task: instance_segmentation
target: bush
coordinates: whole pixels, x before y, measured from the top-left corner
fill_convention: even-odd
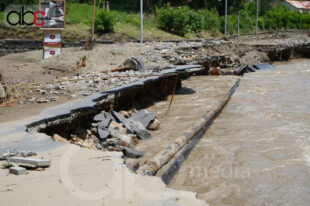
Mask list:
[[[251,16],[251,13],[249,11],[245,10],[241,10],[240,13],[239,19],[240,27],[240,33],[250,33],[254,31],[256,26],[256,15],[252,16],[254,15]]]
[[[282,28],[289,29],[309,29],[310,27],[310,14],[306,12],[292,11],[287,7],[285,6],[280,5],[272,9],[265,13],[264,17],[263,15],[264,27],[267,29],[284,29]]]
[[[168,6],[168,7],[161,9],[157,10],[158,16],[158,23],[160,28],[166,31],[177,34],[183,36],[187,33],[193,31],[193,32],[197,32],[203,29],[204,25],[204,20],[202,16],[197,12],[186,7],[186,6],[175,8]]]
[[[93,10],[92,5],[86,4],[71,3],[67,3],[66,22],[68,24],[77,24],[81,23],[89,25],[91,25],[92,19]]]
[[[200,15],[203,16],[204,20],[204,25],[203,29],[207,30],[211,32],[212,36],[216,36],[218,34],[221,27],[221,23],[219,18],[219,14],[217,10],[215,9],[210,10],[202,9],[204,10],[199,10]]]
[[[201,15],[196,11],[192,10],[188,10],[187,13],[188,17],[189,15],[189,20],[190,30],[196,33],[197,32],[201,31],[201,29],[202,31],[205,25],[205,22],[203,16]]]
[[[111,32],[115,31],[114,30],[115,24],[117,23],[117,19],[115,13],[111,11],[99,11],[96,16],[95,23],[95,32],[101,34]]]

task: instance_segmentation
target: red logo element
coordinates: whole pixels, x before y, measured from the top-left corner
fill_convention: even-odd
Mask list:
[[[55,51],[53,50],[51,50],[50,53],[50,55],[53,55],[51,56],[55,55]]]
[[[41,11],[37,11],[33,13],[34,19],[33,23],[38,26],[42,26],[47,22],[43,21],[42,23],[38,23],[36,22],[37,20],[37,14],[40,14],[45,15],[45,12]]]
[[[50,35],[50,39],[53,39],[51,40],[55,39],[55,35]]]

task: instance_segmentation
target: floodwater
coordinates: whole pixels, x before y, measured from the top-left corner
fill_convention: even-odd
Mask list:
[[[146,153],[143,158],[139,158],[140,165],[151,158],[175,139],[181,135],[185,130],[190,128],[195,121],[203,116],[210,109],[214,106],[217,105],[219,100],[224,97],[238,79],[238,77],[232,76],[223,76],[219,77],[213,76],[192,76],[191,78],[182,82],[182,89],[176,93],[173,99],[171,108],[167,114],[167,111],[171,100],[171,96],[167,97],[167,101],[161,101],[146,109],[156,114],[157,118],[161,123],[160,130],[151,132],[153,137],[152,139],[140,141],[136,149],[147,152]]]
[[[198,193],[198,197],[206,201],[212,206],[235,205],[250,205],[261,206],[265,205],[310,206],[310,60],[301,59],[278,65],[276,69],[247,74],[242,79],[241,84],[226,107],[198,143],[169,184],[170,188],[192,191]]]

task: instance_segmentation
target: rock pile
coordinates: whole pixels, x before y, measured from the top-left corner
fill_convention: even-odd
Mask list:
[[[54,141],[71,143],[91,149],[97,150],[122,151],[126,157],[135,158],[143,157],[144,153],[133,148],[141,141],[151,138],[151,135],[148,130],[158,130],[160,126],[160,122],[156,118],[155,114],[151,113],[146,110],[140,110],[132,109],[128,111],[112,112],[102,112],[93,117],[93,120],[89,129],[77,129],[70,135],[68,139],[64,138],[57,134],[53,136]]]

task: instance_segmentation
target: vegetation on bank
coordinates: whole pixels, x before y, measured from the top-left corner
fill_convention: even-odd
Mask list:
[[[155,7],[150,8],[148,13],[146,12],[144,19],[144,34],[146,40],[192,38],[204,38],[223,35],[224,31],[224,17],[216,6],[211,9],[198,9],[190,8],[188,5],[184,6],[173,7],[168,4],[162,8]],[[140,20],[139,13],[131,11],[128,6],[123,8],[125,11],[115,10],[105,11],[99,6],[97,10],[95,29],[99,39],[126,40],[135,40],[139,39],[139,34]],[[305,12],[293,11],[283,5],[279,5],[274,7],[269,7],[263,11],[260,11],[259,24],[259,29],[265,31],[283,29],[310,29],[310,14]],[[67,27],[63,34],[65,40],[74,40],[85,39],[90,36],[90,31],[92,19],[92,5],[88,3],[75,3],[78,2],[84,2],[88,0],[72,0],[67,3]],[[255,2],[248,2],[244,3],[241,1],[234,7],[230,7],[229,12],[227,26],[228,34],[236,34],[238,29],[238,11],[240,15],[240,34],[255,32],[256,16],[256,6]],[[4,19],[4,12],[0,12],[0,17],[1,21],[0,28],[0,39],[8,38],[27,39],[42,39],[42,31],[34,27],[27,28],[11,27],[6,27],[3,25]],[[33,0],[21,0],[26,2],[30,2]],[[239,8],[237,12],[234,8]]]

